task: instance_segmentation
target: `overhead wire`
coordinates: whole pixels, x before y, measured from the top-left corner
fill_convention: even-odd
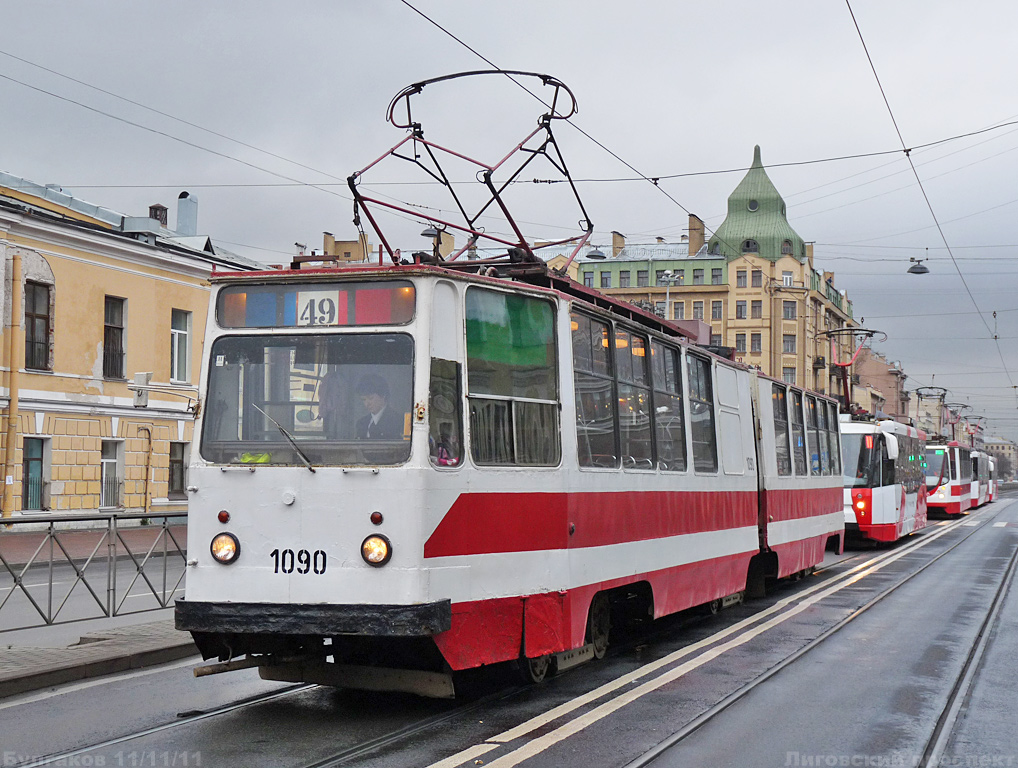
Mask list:
[[[851,4],[851,0],[845,0],[848,10],[872,72],[897,135],[907,158],[925,202],[968,296],[978,313],[980,319],[995,342],[996,348],[1009,382],[1014,385],[1010,372],[1007,367],[995,330],[990,327],[956,260],[912,158],[897,122],[857,19]]]

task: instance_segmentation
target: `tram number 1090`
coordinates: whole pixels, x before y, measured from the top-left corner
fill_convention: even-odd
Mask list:
[[[274,561],[274,573],[283,573],[288,574],[295,571],[300,574],[306,574],[310,572],[320,575],[325,573],[327,565],[327,556],[324,550],[316,550],[313,554],[304,548],[295,552],[291,549],[275,549],[269,554]]]

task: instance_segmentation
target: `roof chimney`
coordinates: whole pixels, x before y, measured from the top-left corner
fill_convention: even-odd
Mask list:
[[[193,236],[197,235],[197,207],[198,203],[197,198],[191,195],[185,190],[178,195],[176,230],[177,234],[181,236]],[[165,208],[164,210],[164,224],[165,222]]]
[[[167,207],[158,203],[149,206],[149,218],[159,221],[161,225],[166,226],[167,224]]]

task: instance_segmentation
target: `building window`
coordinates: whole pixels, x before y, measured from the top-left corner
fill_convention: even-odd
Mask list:
[[[752,287],[762,287],[763,283],[763,277],[762,270],[753,269],[752,272],[752,281],[751,283]]]
[[[783,354],[796,354],[796,334],[783,334]]]
[[[693,285],[704,285],[704,269],[693,269]]]
[[[103,440],[101,444],[101,475],[100,508],[121,507],[121,479],[120,475],[121,455],[121,443],[116,441]]]
[[[626,288],[630,287],[630,270],[624,270],[620,271],[620,275],[619,288]]]
[[[719,347],[723,344],[721,334],[716,333],[712,333],[710,338],[711,340],[710,342],[712,346]]]
[[[793,251],[793,247],[790,240],[784,240],[781,247],[781,253],[784,255],[792,255]]]
[[[737,270],[737,276],[736,287],[741,288],[747,287],[747,270]]]
[[[753,300],[751,303],[751,318],[758,319],[762,318],[762,300]]]
[[[43,370],[50,370],[49,358],[50,302],[49,286],[28,281],[25,285],[25,327],[26,331],[25,352],[25,368]]]
[[[693,320],[703,320],[704,316],[704,301],[693,301]]]
[[[712,274],[711,285],[721,285],[723,278],[723,270],[719,268],[712,268]]]
[[[747,315],[747,302],[743,300],[736,302],[736,319],[746,319]]]
[[[187,443],[171,442],[169,450],[169,475],[167,497],[171,499],[186,499],[186,463]]]
[[[600,274],[600,288],[611,288],[611,273],[603,271]]]
[[[784,382],[788,384],[796,384],[796,367],[783,367],[782,372],[782,377]]]
[[[664,285],[666,282],[666,270],[655,270],[655,285]]]
[[[748,239],[742,242],[742,253],[759,253],[759,247],[758,242],[753,239]]]
[[[648,270],[637,270],[637,283],[638,287],[647,287],[649,284],[649,275]]]
[[[673,319],[677,319],[681,320],[684,319],[684,301],[673,302]]]
[[[44,440],[39,438],[31,438],[25,437],[23,444],[22,506],[22,510],[41,511],[48,507],[44,498],[45,483],[44,472]]]
[[[111,378],[120,379],[124,378],[124,299],[107,296],[105,300],[105,318],[103,356],[103,374],[105,378]]]
[[[737,354],[746,354],[746,333],[737,333],[736,336],[735,346],[735,350]]]
[[[684,270],[674,270],[672,277],[672,285],[684,285]]]
[[[793,273],[790,271],[782,271],[782,285],[786,287],[793,286]]]
[[[797,316],[797,312],[796,308],[797,304],[795,301],[783,300],[783,320],[795,320]]]
[[[667,319],[666,312],[666,301],[659,301],[655,303],[655,313],[660,317]]]
[[[762,334],[758,333],[751,333],[751,346],[750,351],[753,353],[760,353],[762,350]]]
[[[170,364],[171,372],[170,379],[174,382],[189,382],[191,313],[182,310],[174,309],[171,312],[171,349]]]
[[[583,286],[592,288],[594,284],[594,273],[590,272],[584,272],[583,275]]]
[[[722,301],[712,301],[711,306],[711,320],[722,320],[722,312],[723,308]]]

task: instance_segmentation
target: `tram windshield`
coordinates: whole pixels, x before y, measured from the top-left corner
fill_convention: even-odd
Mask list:
[[[926,450],[926,485],[932,488],[940,478],[941,483],[947,483],[951,478],[951,464],[949,455],[946,449],[942,448],[931,449]],[[943,473],[941,477],[942,469],[943,467]],[[945,459],[947,463],[945,467]]]
[[[380,465],[401,463],[409,458],[414,347],[411,336],[401,333],[363,333],[359,334],[234,336],[217,338],[211,349],[208,387],[201,442],[201,455],[208,461],[229,464],[315,465]]]
[[[880,472],[880,455],[878,437],[872,434],[849,434],[841,434],[843,466],[844,487],[874,487],[879,484]]]

